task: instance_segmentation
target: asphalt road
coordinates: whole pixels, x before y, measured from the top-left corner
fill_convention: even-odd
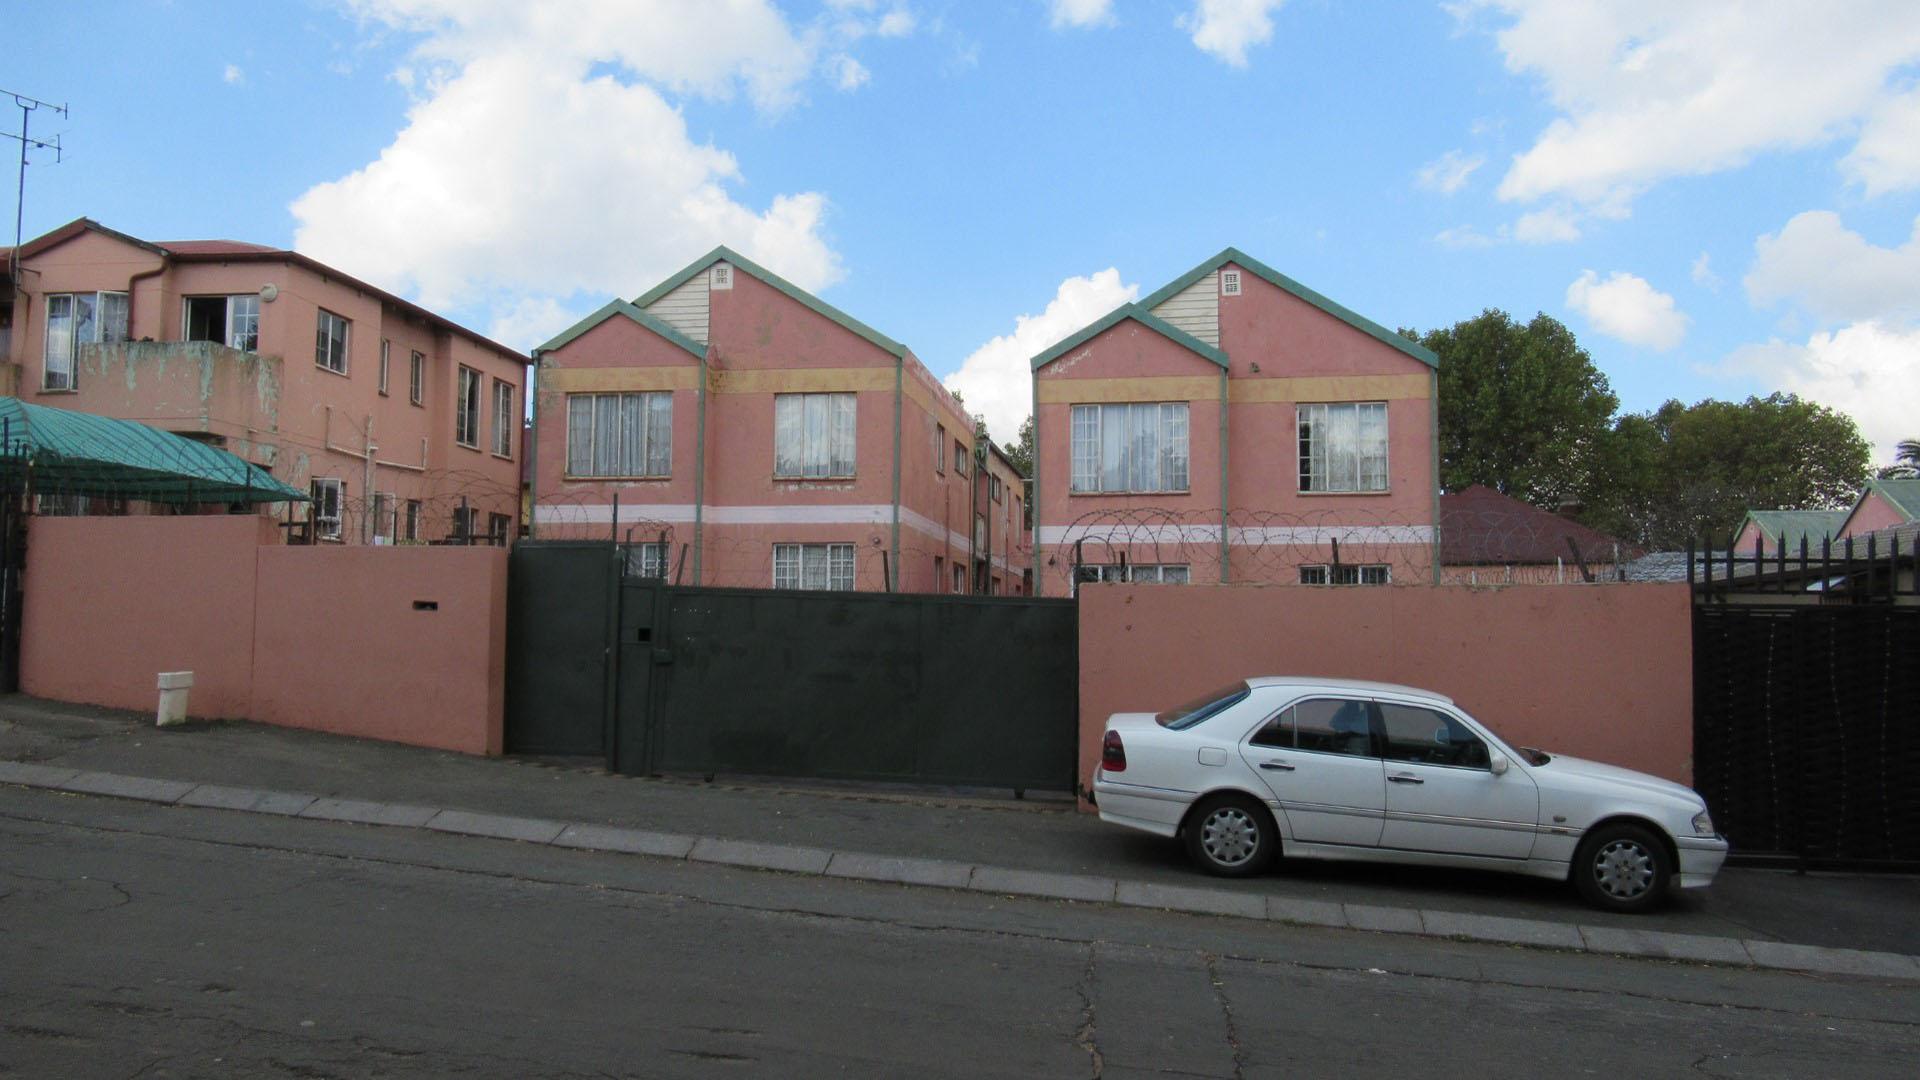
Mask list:
[[[764,873],[442,835],[0,788],[0,1075],[40,1077],[659,1076],[1103,1076],[1543,1075],[1904,1076],[1920,1056],[1920,986],[1628,960]]]

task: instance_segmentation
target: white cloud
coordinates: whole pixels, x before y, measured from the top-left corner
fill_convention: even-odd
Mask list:
[[[1920,219],[1916,219],[1913,235],[1898,248],[1879,247],[1843,226],[1838,215],[1828,211],[1808,211],[1793,217],[1777,235],[1762,235],[1756,242],[1756,261],[1743,281],[1750,300],[1758,306],[1786,299],[1827,320],[1857,320],[1920,316]]]
[[[1603,281],[1593,270],[1586,270],[1567,289],[1565,299],[1569,307],[1585,316],[1598,332],[1633,345],[1666,351],[1679,345],[1685,335],[1690,318],[1677,310],[1672,297],[1655,289],[1645,280],[1630,273],[1616,271]]]
[[[1434,241],[1444,247],[1455,249],[1474,249],[1490,247],[1507,242],[1508,238],[1505,228],[1494,234],[1488,234],[1470,225],[1462,225],[1443,230],[1433,237]]]
[[[1854,148],[1841,163],[1841,169],[1849,178],[1860,184],[1869,197],[1920,186],[1920,88],[1885,101],[1867,117]]]
[[[1051,26],[1056,29],[1071,27],[1086,28],[1112,24],[1114,20],[1111,9],[1112,0],[1051,0]]]
[[[1837,331],[1814,333],[1804,346],[1776,340],[1737,349],[1720,367],[1723,374],[1745,374],[1759,379],[1764,386],[1792,392],[1850,415],[1873,446],[1877,460],[1892,461],[1897,441],[1914,437],[1914,387],[1920,387],[1920,328],[1902,328],[1871,320],[1850,325]]]
[[[230,85],[242,84],[246,80],[243,70],[235,64],[227,64],[224,69],[222,78],[224,82]]]
[[[1548,208],[1523,214],[1513,225],[1512,235],[1518,242],[1530,244],[1542,244],[1570,242],[1579,239],[1581,234],[1577,219],[1572,212],[1564,208]]]
[[[841,91],[851,91],[859,88],[870,80],[870,71],[854,57],[844,55],[837,58],[836,64],[837,70],[836,83]]]
[[[1480,155],[1466,156],[1455,148],[1419,168],[1416,178],[1416,186],[1450,195],[1458,191],[1472,174],[1484,164],[1485,158]]]
[[[1032,410],[1031,358],[1122,305],[1138,299],[1139,285],[1122,283],[1118,269],[1109,268],[1090,275],[1065,279],[1041,314],[1018,316],[1013,333],[990,339],[963,360],[958,370],[943,380],[948,389],[963,394],[968,410],[985,417],[992,437],[1004,444],[1017,440],[1019,427]]]
[[[1920,58],[1920,7],[1907,0],[1831,0],[1812,15],[1804,5],[1641,2],[1568,4],[1562,0],[1472,0],[1455,8],[1468,16],[1492,9],[1504,19],[1496,36],[1509,70],[1538,78],[1548,98],[1561,113],[1513,163],[1498,187],[1501,199],[1523,202],[1557,198],[1622,214],[1635,196],[1660,180],[1739,167],[1760,153],[1812,146],[1849,135],[1865,117],[1868,124],[1848,170],[1872,192],[1920,180],[1920,151],[1897,141],[1914,119],[1890,105],[1892,76]]]
[[[876,25],[874,31],[878,37],[903,37],[912,34],[917,25],[917,20],[911,12],[903,8],[897,8],[884,15]]]
[[[1176,25],[1189,32],[1196,47],[1235,67],[1246,67],[1248,48],[1269,42],[1273,34],[1272,12],[1280,7],[1284,0],[1195,0],[1192,11],[1176,20]]]
[[[495,305],[503,332],[520,345],[565,328],[564,322],[532,332],[530,320],[549,311],[563,315],[597,307],[610,295],[631,296],[715,244],[727,243],[805,288],[821,289],[843,273],[822,231],[828,200],[819,192],[780,193],[749,206],[728,190],[743,175],[734,157],[722,148],[695,141],[668,93],[726,97],[741,89],[764,110],[776,111],[797,102],[803,82],[819,68],[816,34],[798,34],[764,0],[716,0],[710,5],[610,0],[572,5],[564,12],[507,0],[354,0],[354,9],[369,20],[425,35],[406,65],[415,99],[404,126],[374,161],[345,176],[314,186],[292,204],[299,250],[435,308]]]
[[[1703,250],[1691,265],[1690,272],[1691,279],[1694,283],[1717,292],[1723,280],[1711,269],[1710,254]]]

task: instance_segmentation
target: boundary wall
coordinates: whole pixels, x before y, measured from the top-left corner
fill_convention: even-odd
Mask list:
[[[1325,588],[1234,586],[1083,585],[1079,591],[1080,784],[1089,789],[1107,716],[1118,711],[1160,711],[1241,678],[1258,675],[1304,675],[1378,680],[1440,691],[1511,743],[1588,758],[1690,783],[1693,769],[1693,685],[1690,595],[1685,583],[1615,584],[1583,586]]]
[[[478,754],[500,754],[504,705],[506,551],[491,547],[283,546],[276,525],[256,516],[35,517],[31,520],[22,612],[21,689],[38,697],[144,711],[155,708],[157,672],[194,671],[188,713],[197,718],[232,718]]]

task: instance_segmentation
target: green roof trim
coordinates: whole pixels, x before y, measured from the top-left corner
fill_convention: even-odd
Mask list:
[[[624,300],[616,299],[532,351],[535,355],[559,349],[616,315],[624,316],[697,357],[705,357],[705,347],[678,331],[661,319]]]
[[[1227,354],[1153,314],[1141,302],[1121,306],[1100,319],[1034,357],[1031,366],[1035,371],[1124,320],[1132,319],[1224,369],[1228,367]]]
[[[1427,348],[1339,304],[1232,247],[1228,247],[1139,302],[1139,306],[1148,309],[1156,307],[1227,263],[1233,263],[1257,275],[1271,284],[1388,345],[1432,367],[1439,367],[1439,356]]]
[[[1749,510],[1740,528],[1736,530],[1735,536],[1744,531],[1747,520],[1755,523],[1771,546],[1797,549],[1803,536],[1810,546],[1817,547],[1822,540],[1836,536],[1851,511],[1846,510]]]
[[[717,262],[723,260],[790,297],[804,306],[897,357],[904,358],[907,352],[906,346],[890,338],[788,281],[721,245],[635,299],[634,306],[645,308]]]
[[[310,496],[285,484],[263,469],[230,452],[141,423],[27,403],[11,397],[0,397],[0,475],[15,486],[30,481],[34,492],[130,499],[174,504],[308,502]]]

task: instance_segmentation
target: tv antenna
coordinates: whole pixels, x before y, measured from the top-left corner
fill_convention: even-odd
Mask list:
[[[36,138],[30,135],[30,117],[35,110],[45,108],[64,118],[70,116],[67,104],[56,105],[17,92],[0,90],[0,94],[10,95],[22,112],[21,133],[0,132],[3,135],[20,143],[18,185],[17,189],[15,242],[9,260],[9,273],[12,285],[17,294],[20,274],[19,261],[24,205],[24,186],[29,149],[50,149],[54,152],[56,165],[63,159],[59,134],[55,134],[50,140]]]

